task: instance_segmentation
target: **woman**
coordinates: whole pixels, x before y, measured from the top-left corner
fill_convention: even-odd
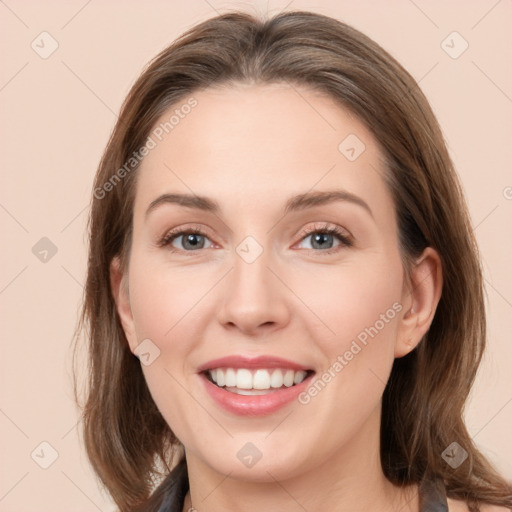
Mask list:
[[[285,12],[265,22],[235,11],[196,25],[153,60],[130,91],[97,172],[90,221],[90,251],[85,300],[80,326],[89,328],[90,369],[83,420],[86,449],[94,469],[122,511],[312,510],[497,511],[512,507],[512,489],[477,449],[464,426],[463,408],[485,347],[485,321],[480,262],[463,195],[435,117],[413,78],[374,41],[337,20],[308,12]]]

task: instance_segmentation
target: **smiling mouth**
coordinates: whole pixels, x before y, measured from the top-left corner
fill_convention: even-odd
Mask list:
[[[307,378],[314,373],[312,370],[298,370],[279,368],[266,369],[228,368],[215,368],[203,372],[207,379],[218,387],[222,388],[230,392],[241,395],[264,395],[295,386],[301,383]]]

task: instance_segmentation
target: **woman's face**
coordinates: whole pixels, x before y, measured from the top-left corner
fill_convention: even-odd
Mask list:
[[[193,94],[194,108],[181,108],[189,98],[171,108],[154,127],[150,149],[139,170],[133,218],[133,237],[128,275],[129,301],[117,303],[130,346],[141,358],[142,368],[153,398],[166,421],[184,445],[189,460],[230,476],[263,481],[296,475],[314,467],[359,454],[366,462],[378,452],[381,397],[395,357],[405,354],[403,325],[411,300],[404,282],[393,201],[383,181],[384,168],[376,141],[359,120],[328,98],[303,87],[280,85],[244,85],[204,90]],[[173,123],[157,131],[174,114]],[[339,234],[324,232],[336,228]]]

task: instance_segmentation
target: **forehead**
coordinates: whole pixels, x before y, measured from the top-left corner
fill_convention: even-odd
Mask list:
[[[196,91],[168,109],[155,124],[151,133],[155,146],[144,159],[139,169],[135,209],[140,214],[156,196],[166,192],[177,192],[202,195],[228,200],[241,211],[249,207],[263,208],[266,202],[275,204],[285,197],[314,189],[343,188],[370,199],[390,202],[382,177],[384,170],[382,154],[374,137],[359,119],[328,96],[312,89],[285,84],[239,84]]]

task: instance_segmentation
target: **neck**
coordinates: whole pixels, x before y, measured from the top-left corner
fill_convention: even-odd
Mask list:
[[[300,510],[329,510],[339,512],[350,512],[367,510],[417,512],[419,508],[417,485],[404,488],[396,486],[387,480],[382,470],[380,459],[380,410],[378,410],[350,441],[346,446],[342,446],[319,465],[302,472],[296,472],[293,477],[277,479],[272,477],[272,470],[268,471],[270,481],[258,482],[237,479],[219,473],[199,459],[187,453],[190,491],[187,495],[183,511],[212,512],[226,512],[243,510],[247,512],[259,512],[263,510],[279,510],[283,512],[296,512]]]

